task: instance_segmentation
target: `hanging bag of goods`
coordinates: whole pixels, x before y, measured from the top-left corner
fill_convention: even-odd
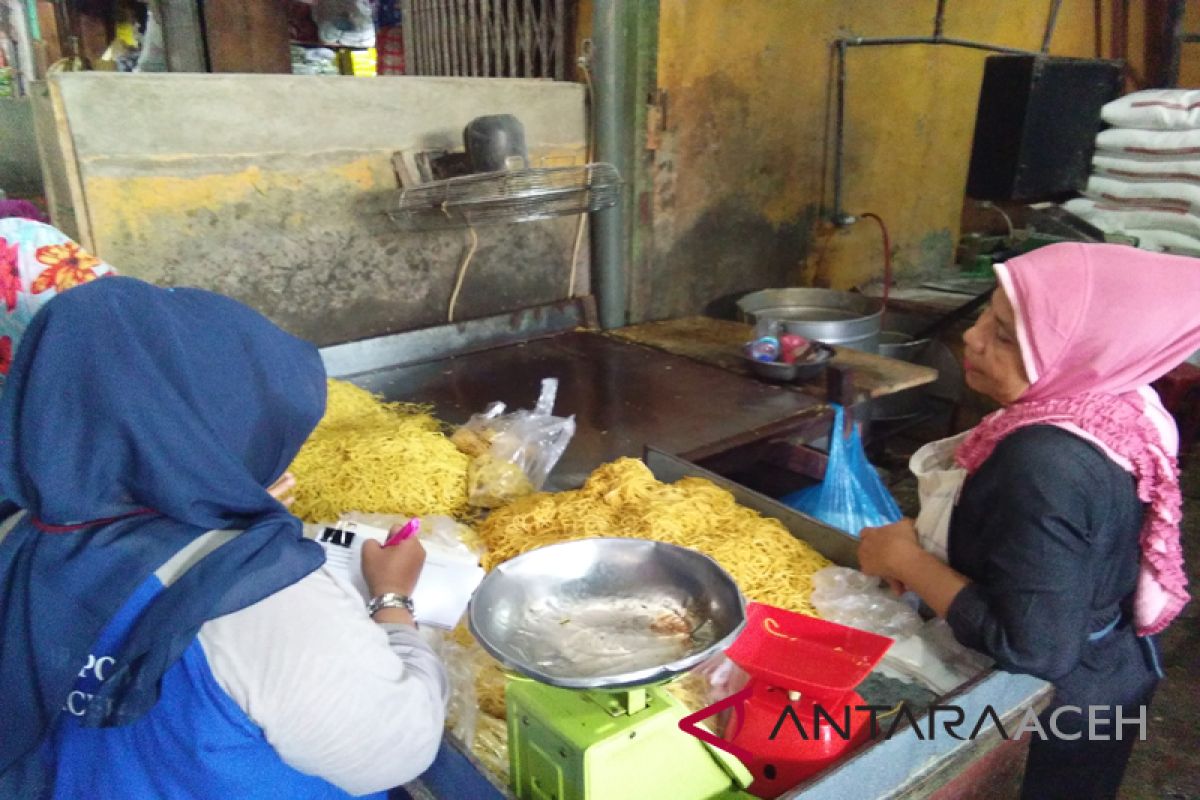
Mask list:
[[[852,426],[849,433],[844,433],[842,406],[834,405],[835,412],[825,477],[820,484],[793,493],[783,498],[783,502],[799,511],[855,536],[865,527],[876,527],[898,521],[902,515],[897,505],[866,456],[857,424]]]

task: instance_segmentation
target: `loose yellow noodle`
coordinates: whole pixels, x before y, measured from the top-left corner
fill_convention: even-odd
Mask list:
[[[462,517],[467,513],[467,458],[445,436],[440,422],[427,412],[429,408],[412,404],[383,402],[369,392],[343,381],[329,380],[326,414],[289,468],[297,477],[293,513],[308,522],[330,522],[349,511],[416,516],[439,514]]]
[[[812,574],[831,563],[810,547],[792,536],[780,522],[737,504],[731,493],[702,478],[684,478],[671,485],[658,482],[642,461],[625,458],[599,467],[579,490],[551,494],[543,493],[522,498],[490,514],[478,530],[488,549],[483,566],[490,568],[523,552],[555,542],[594,537],[628,537],[653,539],[692,548],[711,556],[727,570],[748,598],[794,611],[816,615],[810,601]]]

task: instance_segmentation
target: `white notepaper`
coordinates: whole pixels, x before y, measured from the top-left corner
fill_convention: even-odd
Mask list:
[[[415,609],[414,619],[420,624],[449,630],[457,626],[465,612],[470,599],[485,573],[472,556],[432,542],[421,541],[426,553],[426,561],[412,597]],[[352,521],[343,520],[331,526],[317,526],[313,531],[315,540],[326,549],[326,567],[337,577],[347,581],[368,601],[369,593],[362,571],[362,547],[365,540],[372,539],[382,544],[387,538],[388,530]]]

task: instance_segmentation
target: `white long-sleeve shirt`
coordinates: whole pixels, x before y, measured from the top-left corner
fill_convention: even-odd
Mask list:
[[[293,585],[245,609],[203,624],[198,637],[216,681],[263,731],[267,739],[287,764],[303,772],[321,777],[353,794],[366,794],[407,783],[422,774],[434,760],[441,738],[449,687],[443,665],[415,629],[404,625],[380,625],[371,621],[357,592],[322,567]]]

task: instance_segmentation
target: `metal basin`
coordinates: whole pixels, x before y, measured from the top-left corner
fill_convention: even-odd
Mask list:
[[[553,544],[518,556],[490,571],[477,590],[468,609],[469,628],[483,648],[508,668],[555,687],[587,689],[619,689],[662,681],[694,667],[713,653],[728,646],[744,626],[745,602],[735,582],[715,561],[696,551],[664,543],[638,539],[596,538]]]
[[[879,299],[851,293],[825,289],[799,288],[763,290],[745,295],[736,303],[742,314],[751,324],[763,320],[781,322],[786,331],[833,345],[838,345],[870,352],[878,352],[882,311]]]
[[[893,394],[878,398],[872,401],[871,418],[876,421],[895,420],[911,417],[921,413],[926,405],[926,387],[916,387]],[[920,363],[925,352],[931,345],[929,338],[916,340],[907,333],[889,330],[882,332],[879,350],[880,355],[912,363]]]

